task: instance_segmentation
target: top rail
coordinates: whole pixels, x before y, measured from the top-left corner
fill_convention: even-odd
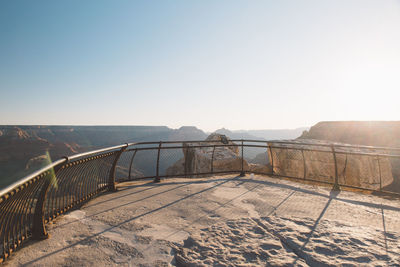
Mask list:
[[[126,147],[130,146],[129,145],[128,143],[120,145],[105,148],[91,151],[78,154],[73,155],[71,156],[65,157],[68,161],[87,156],[90,156],[96,154],[110,151],[120,149]],[[136,143],[131,143],[131,145],[134,145]]]
[[[24,184],[35,177],[49,170],[66,162],[67,162],[67,159],[66,158],[62,158],[44,167],[25,177],[8,186],[0,191],[0,197],[1,197],[14,189]]]
[[[244,139],[232,139],[229,141],[236,142],[240,142],[265,143],[277,143],[281,144],[300,145],[318,146],[323,147],[330,147],[333,145],[336,147],[350,148],[363,149],[379,150],[396,151],[400,151],[400,147],[391,147],[377,146],[355,145],[345,145],[333,142],[327,143],[318,143],[304,142],[299,140],[299,142],[288,141],[280,140],[266,140]],[[187,140],[185,141],[162,141],[163,144],[168,144],[189,143],[220,143],[220,140]],[[151,144],[158,145],[160,141],[151,141],[149,142],[144,142],[128,143],[128,147],[135,145],[144,145]]]

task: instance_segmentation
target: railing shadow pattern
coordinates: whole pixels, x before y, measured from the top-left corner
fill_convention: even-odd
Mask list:
[[[258,174],[278,176],[330,184],[336,189],[347,187],[400,195],[400,189],[398,172],[400,163],[400,149],[362,146],[347,146],[335,144],[276,141],[243,140],[220,141],[177,141],[130,143],[75,155],[61,159],[15,183],[0,192],[0,262],[4,261],[14,251],[30,238],[37,239],[47,238],[45,224],[71,209],[76,208],[102,192],[116,190],[116,182],[152,179],[159,183],[161,178],[176,177],[195,177],[219,174],[239,173],[244,176],[245,172]]]

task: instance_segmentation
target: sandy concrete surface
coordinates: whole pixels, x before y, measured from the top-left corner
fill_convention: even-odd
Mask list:
[[[270,177],[246,175],[246,177],[224,176],[199,179],[169,179],[157,184],[149,182],[135,182],[120,184],[117,192],[104,194],[86,204],[80,209],[60,217],[47,226],[51,237],[45,241],[27,243],[23,248],[13,254],[4,266],[195,266],[338,266],[400,266],[400,200],[344,191],[332,193],[329,188],[302,184]]]

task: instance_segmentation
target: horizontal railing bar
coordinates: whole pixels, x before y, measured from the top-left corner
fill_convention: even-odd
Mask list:
[[[396,158],[400,158],[400,155],[385,154],[373,153],[355,152],[349,151],[345,151],[335,150],[335,153],[338,154],[356,155],[373,156],[387,157]],[[268,146],[268,148],[282,149],[295,150],[299,150],[315,152],[320,152],[332,154],[332,151],[330,150],[324,150],[308,148],[304,148],[288,147],[272,146]]]
[[[354,152],[353,152],[335,151],[336,154],[342,154],[353,155],[370,156],[376,156],[390,158],[400,158],[400,155],[385,154],[373,153]]]
[[[309,151],[313,152],[332,153],[332,151],[330,150],[325,150],[309,148],[295,147],[272,146],[270,145],[246,145],[245,143],[244,147],[248,147],[271,148],[279,149],[298,150]],[[385,154],[377,153],[354,152],[352,151],[344,151],[336,150],[335,153],[340,154],[356,155],[375,156],[387,157],[396,158],[400,158],[400,155]],[[238,144],[220,144],[216,145],[197,145],[189,146],[187,147],[194,148],[201,148],[224,147],[239,147],[242,145]],[[158,150],[158,147],[145,147],[141,148],[134,148],[126,150],[126,152],[130,151],[139,150],[137,151],[146,150]],[[168,149],[182,149],[186,147],[184,146],[170,146],[168,147],[161,147],[161,150]]]
[[[186,146],[169,146],[161,147],[161,150],[166,149],[173,149],[192,148],[203,148],[222,147],[239,147],[242,145],[236,144],[219,144],[217,145],[193,145],[185,147]],[[126,151],[143,150],[158,150],[158,147],[145,147],[143,148],[134,148],[126,150]],[[263,146],[253,145],[244,145],[247,147],[255,147],[268,148],[268,146],[267,145]]]
[[[96,154],[113,150],[115,150],[119,149],[123,147],[127,147],[129,144],[126,143],[126,144],[115,146],[105,148],[91,151],[78,154],[66,157],[68,159],[66,160],[71,160],[82,157],[91,155]]]
[[[354,148],[368,149],[377,150],[385,150],[400,151],[400,147],[385,147],[357,145],[345,145],[332,142],[333,143],[325,144],[321,144],[305,142],[301,142],[285,141],[279,140],[273,141],[275,140],[272,140],[268,141],[264,141],[262,142],[273,143],[291,144],[296,145],[305,145],[316,146],[331,147],[332,145],[335,147]],[[255,142],[257,140],[251,140],[251,142]],[[249,140],[243,140],[247,142]]]
[[[354,148],[368,149],[379,150],[383,150],[400,151],[400,147],[380,147],[376,146],[354,145],[346,145],[338,144],[333,142],[328,144],[326,143],[322,144],[306,142],[300,142],[302,141],[296,142],[291,141],[273,140],[261,140],[241,139],[231,139],[228,141],[235,142],[241,142],[241,141],[245,142],[268,143],[279,143],[283,144],[302,145],[316,146],[331,147],[333,144],[335,147]],[[220,140],[190,140],[186,141],[161,141],[164,144],[188,143],[220,143]],[[128,143],[129,146],[136,145],[155,144],[159,144],[160,141],[154,141],[150,142],[144,142]],[[298,139],[301,140],[303,139]]]
[[[400,148],[386,147],[363,146],[359,145],[342,145],[334,143],[326,144],[321,144],[302,142],[300,143],[296,142],[284,141],[254,140],[249,140],[243,139],[243,143],[244,142],[256,142],[260,143],[283,144],[287,144],[301,146],[312,146],[329,147],[333,146],[339,148],[353,148],[360,149],[377,150],[400,151]],[[216,140],[208,141],[203,140],[199,141],[191,140],[193,141],[162,141],[163,144],[167,144],[190,143],[221,143],[221,140],[215,141]],[[157,145],[161,142],[140,142],[136,143],[132,143],[128,144],[130,146],[137,145],[152,144]],[[244,144],[245,146],[252,147],[267,147],[267,145],[263,146]],[[237,144],[226,144],[226,146],[241,146],[241,144]],[[242,139],[229,140],[232,142],[241,142]],[[276,148],[281,148],[280,146]]]
[[[163,144],[169,144],[188,143],[221,143],[221,140],[189,140],[187,141],[160,141],[142,142],[128,143],[129,146],[138,145],[143,145],[152,144],[157,145],[161,142]],[[233,140],[229,139],[229,141],[236,142],[236,141],[238,142],[242,140]],[[264,142],[266,141],[261,141]]]

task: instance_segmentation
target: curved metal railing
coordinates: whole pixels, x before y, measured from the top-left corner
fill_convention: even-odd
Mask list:
[[[400,194],[400,184],[397,176],[400,172],[400,148],[357,146],[347,146],[336,144],[275,141],[245,140],[230,140],[229,143],[218,141],[176,141],[129,143],[62,158],[0,191],[0,262],[4,260],[28,239],[43,239],[47,237],[45,225],[58,216],[81,205],[102,192],[115,190],[117,181],[149,179],[159,182],[161,178],[176,177],[189,177],[219,174],[238,173],[243,175],[247,172],[265,175],[281,176],[303,180],[332,184],[336,188],[343,186],[397,194]],[[249,163],[247,159],[257,156],[262,162]],[[230,159],[226,160],[224,152],[227,148],[234,152],[228,155]],[[367,172],[360,170],[360,165],[369,168]],[[202,165],[196,165],[195,160],[202,160]],[[384,184],[391,180],[391,185]]]

